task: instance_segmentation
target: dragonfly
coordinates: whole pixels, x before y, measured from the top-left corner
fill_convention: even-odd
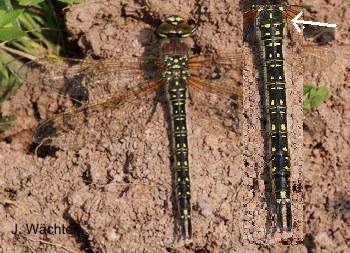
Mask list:
[[[33,142],[38,144],[36,150],[46,146],[51,146],[64,149],[69,148],[78,148],[85,144],[84,129],[88,128],[101,129],[104,121],[116,112],[131,110],[132,106],[127,105],[138,103],[141,107],[148,100],[149,96],[156,94],[165,94],[172,135],[172,152],[174,163],[173,167],[176,173],[176,187],[180,236],[183,240],[192,238],[190,169],[187,124],[187,108],[188,98],[192,98],[199,92],[216,95],[228,103],[212,102],[207,97],[203,101],[203,106],[214,110],[219,117],[230,119],[234,126],[236,121],[235,111],[239,106],[242,96],[239,77],[233,82],[232,76],[235,71],[240,71],[242,57],[235,51],[222,55],[195,55],[191,53],[191,49],[188,41],[199,26],[199,21],[192,26],[185,22],[183,18],[177,15],[172,15],[165,18],[164,22],[159,25],[155,31],[161,41],[160,57],[131,57],[127,58],[98,60],[88,59],[83,60],[75,59],[57,59],[56,63],[52,63],[53,59],[43,59],[36,62],[36,68],[50,77],[44,83],[42,87],[58,94],[62,97],[67,108],[62,112],[42,122],[37,128],[33,137]],[[125,115],[119,114],[118,120],[122,122]]]
[[[293,223],[291,196],[291,167],[288,140],[287,107],[285,68],[285,58],[284,45],[285,41],[287,20],[293,19],[303,8],[299,6],[278,3],[281,1],[275,1],[270,4],[261,4],[255,5],[244,13],[244,20],[246,33],[249,33],[251,29],[256,31],[256,37],[259,42],[264,75],[264,84],[267,90],[267,116],[269,123],[270,142],[269,146],[270,154],[269,165],[273,189],[275,197],[277,231],[282,232],[284,227],[283,223],[283,205],[286,209],[286,223],[288,231],[292,231]],[[320,50],[314,47],[309,47],[307,51],[303,48],[304,58],[308,63],[303,66],[310,64],[315,68],[319,62],[318,56],[321,56]],[[330,51],[323,51],[324,56],[328,53],[327,57],[330,64],[335,60],[334,54]],[[327,62],[321,62],[322,66]],[[253,28],[252,24],[256,25]]]
[[[242,56],[239,50],[228,50],[219,54],[191,55],[187,42],[195,32],[198,24],[190,28],[180,16],[169,16],[155,31],[162,41],[160,49],[160,57],[123,57],[116,59],[95,60],[91,58],[83,59],[41,59],[29,65],[43,73],[43,83],[40,88],[60,98],[61,113],[43,121],[36,130],[32,141],[38,145],[36,149],[39,153],[40,148],[50,146],[62,149],[79,149],[100,136],[88,130],[93,129],[97,132],[102,131],[111,117],[117,117],[117,123],[126,124],[133,113],[138,115],[153,110],[148,106],[150,97],[165,93],[170,117],[169,117],[172,133],[172,149],[174,160],[174,168],[177,174],[177,199],[179,215],[180,234],[183,239],[192,237],[191,212],[191,194],[190,175],[187,142],[186,122],[187,113],[181,104],[183,98],[185,103],[197,105],[201,108],[212,112],[212,120],[225,121],[225,127],[228,120],[230,130],[239,131],[238,112],[242,102],[241,78]],[[166,63],[165,57],[175,50],[189,60],[183,65],[174,62]],[[184,80],[176,94],[176,100],[172,100],[170,85],[171,80]],[[312,60],[316,58],[323,58],[321,51],[313,50],[304,50],[302,54],[313,51],[308,57]],[[148,124],[142,122],[140,127],[136,124],[128,124],[129,128],[146,128]],[[190,110],[198,110],[193,105]],[[175,133],[177,125],[179,132]],[[177,143],[180,150],[176,150]]]

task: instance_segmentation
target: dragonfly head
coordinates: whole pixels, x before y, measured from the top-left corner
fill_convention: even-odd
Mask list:
[[[162,24],[157,28],[156,32],[160,37],[165,38],[175,38],[175,37],[179,38],[183,38],[190,37],[191,36],[193,32],[193,28],[189,25],[184,22],[183,18],[177,15],[171,15],[173,16],[168,16]]]

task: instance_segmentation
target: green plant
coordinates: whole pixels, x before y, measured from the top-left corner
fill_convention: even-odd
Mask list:
[[[317,107],[329,97],[329,91],[327,87],[323,86],[317,87],[309,84],[305,84],[303,90],[303,108],[306,113]]]
[[[66,37],[64,31],[64,21],[56,10],[61,10],[68,4],[81,2],[79,0],[4,0],[0,2],[0,103],[8,99],[19,86],[27,70],[24,64],[29,61],[35,61],[40,58],[47,56],[57,56],[64,55],[67,48]],[[14,118],[0,117],[0,131],[5,129],[1,126],[5,124],[8,129],[7,120]]]

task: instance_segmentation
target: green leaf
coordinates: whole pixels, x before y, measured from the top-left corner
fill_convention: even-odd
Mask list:
[[[7,10],[13,10],[13,8],[12,4],[10,0],[4,0],[0,1],[0,9]]]
[[[350,4],[350,0],[346,0],[346,1],[348,4],[349,6]]]
[[[57,0],[60,2],[68,4],[78,4],[82,1],[80,0]]]
[[[329,92],[327,87],[325,86],[321,86],[318,88],[312,85],[310,85],[306,84],[305,86],[304,84],[303,101],[303,109],[307,112],[317,107],[329,97]]]
[[[21,37],[26,36],[26,33],[18,28],[0,28],[0,41],[8,41],[20,38]]]
[[[311,110],[311,104],[309,100],[307,102],[306,100],[303,104],[303,109],[308,112],[309,111]]]
[[[0,117],[0,131],[4,131],[12,127],[12,124],[15,120],[16,119],[15,116],[11,115],[12,116],[4,116]]]
[[[40,3],[45,2],[45,0],[19,0],[19,5],[23,6],[27,6],[36,5]]]
[[[0,27],[10,23],[16,19],[17,17],[23,13],[23,9],[19,9],[11,11],[6,11],[0,10]]]
[[[313,89],[314,89],[314,86],[307,84],[305,84],[303,88],[303,93],[304,95],[308,93]]]
[[[321,86],[314,92],[312,92],[311,102],[311,106],[313,107],[317,107],[329,97],[329,92],[327,87],[323,86]]]
[[[1,82],[0,98],[0,103],[5,101],[5,100],[9,99],[12,94],[19,88],[20,82],[20,81],[17,76],[13,75],[12,75],[7,79],[6,78],[5,82]]]

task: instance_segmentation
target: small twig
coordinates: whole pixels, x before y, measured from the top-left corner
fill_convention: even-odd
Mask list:
[[[17,55],[33,61],[36,61],[38,58],[34,56],[23,52],[19,50],[14,49],[6,46],[6,42],[2,42],[1,44],[0,42],[0,49],[2,49],[6,51]]]
[[[56,247],[57,248],[61,248],[69,252],[73,253],[77,253],[77,252],[72,250],[61,244],[56,243],[52,243],[44,240],[38,239],[34,239],[24,235],[19,235],[25,238],[30,241],[35,242],[37,242],[45,244]]]

